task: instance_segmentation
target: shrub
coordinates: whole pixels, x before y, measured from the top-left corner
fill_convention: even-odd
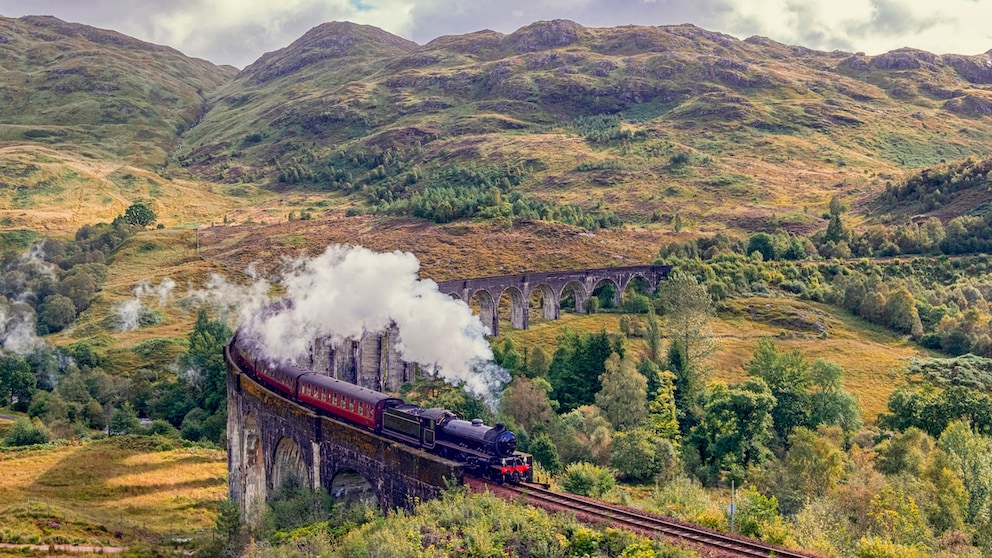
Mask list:
[[[580,462],[571,464],[566,468],[562,482],[562,488],[571,493],[585,496],[600,497],[615,487],[615,480],[610,470],[588,463]]]
[[[180,439],[180,432],[167,421],[162,419],[156,419],[151,423],[147,429],[147,434],[150,436],[157,435],[176,440]]]
[[[640,294],[636,294],[636,295],[625,297],[623,303],[624,311],[628,313],[643,314],[647,314],[651,306],[651,301],[647,296]]]
[[[40,421],[34,423],[25,418],[19,418],[8,430],[3,440],[4,445],[14,447],[24,446],[47,443],[51,437],[50,433]]]
[[[599,297],[595,296],[591,296],[584,302],[584,308],[587,313],[593,314],[599,311],[600,305],[600,301]]]

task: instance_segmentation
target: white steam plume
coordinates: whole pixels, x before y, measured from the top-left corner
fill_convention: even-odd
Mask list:
[[[364,331],[380,332],[395,324],[399,332],[396,346],[404,360],[436,368],[442,377],[454,384],[462,380],[473,393],[485,397],[492,397],[493,389],[508,379],[505,371],[488,363],[493,356],[485,336],[488,332],[466,303],[441,293],[433,281],[416,279],[420,264],[414,255],[402,252],[376,253],[361,247],[333,245],[317,258],[302,258],[292,263],[282,282],[291,305],[274,314],[261,313],[246,324],[246,329],[260,341],[269,356],[277,360],[302,361],[307,357],[311,341],[320,338],[330,338],[336,341],[359,338]]]
[[[188,291],[187,298],[197,303],[209,305],[238,323],[247,323],[262,309],[273,302],[269,294],[272,285],[266,280],[258,276],[253,263],[245,272],[254,280],[247,285],[241,285],[229,282],[225,277],[213,273],[203,289]]]
[[[31,245],[28,250],[20,255],[20,260],[21,264],[27,267],[35,269],[39,273],[56,279],[55,269],[55,265],[45,260],[44,241],[40,241]]]
[[[128,331],[136,329],[141,325],[141,319],[151,313],[144,301],[152,298],[159,306],[163,306],[169,299],[177,284],[172,279],[165,277],[155,287],[148,279],[140,281],[133,291],[135,297],[117,306],[116,311],[118,322],[118,326],[121,331]]]
[[[22,356],[32,353],[46,345],[36,334],[36,319],[32,308],[26,304],[17,302],[7,303],[0,302],[0,348]]]

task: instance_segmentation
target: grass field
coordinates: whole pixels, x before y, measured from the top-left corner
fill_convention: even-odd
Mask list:
[[[161,438],[120,437],[85,443],[75,443],[54,447],[34,447],[22,450],[6,449],[0,452],[0,542],[43,544],[85,544],[111,546],[126,546],[142,542],[156,543],[176,538],[197,537],[213,527],[218,504],[227,494],[226,451],[189,447]]]

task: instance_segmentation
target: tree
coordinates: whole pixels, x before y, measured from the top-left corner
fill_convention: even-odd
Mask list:
[[[824,237],[824,242],[827,243],[831,242],[837,244],[846,240],[847,234],[842,224],[839,212],[831,215]]]
[[[914,497],[906,492],[906,488],[889,485],[884,487],[870,502],[869,517],[875,532],[884,533],[893,543],[909,545],[922,545],[931,539],[932,533]]]
[[[673,440],[679,437],[678,413],[675,401],[675,375],[668,370],[662,371],[652,360],[644,359],[637,368],[638,372],[647,378],[648,394],[648,416],[650,428],[659,436],[663,438]]]
[[[56,288],[58,293],[70,299],[75,306],[76,314],[80,313],[88,308],[93,296],[96,291],[96,284],[94,278],[86,272],[78,272],[66,276],[63,280],[59,282]]]
[[[741,385],[730,387],[717,384],[712,390],[710,400],[706,407],[703,421],[692,430],[689,441],[698,451],[703,467],[702,476],[711,481],[715,480],[721,471],[728,471],[738,482],[748,466],[762,464],[772,456],[768,443],[771,438],[770,429],[772,425],[771,413],[775,406],[775,399],[763,380],[755,378]]]
[[[76,370],[65,375],[59,383],[57,390],[67,402],[79,403],[82,404],[89,401],[91,397],[80,372]]]
[[[759,341],[753,358],[743,366],[750,376],[761,378],[768,386],[776,401],[772,414],[775,430],[781,440],[785,440],[796,427],[810,425],[810,409],[807,388],[809,384],[808,367],[799,351],[784,354],[778,353],[771,338],[764,338]]]
[[[70,325],[75,320],[77,313],[77,308],[71,299],[61,294],[53,294],[45,298],[44,302],[39,307],[38,317],[39,323],[39,332],[52,333],[60,331]]]
[[[0,356],[0,406],[6,407],[11,406],[16,410],[22,411],[27,409],[36,388],[36,378],[29,364],[21,357],[11,352]]]
[[[613,469],[617,470],[620,478],[636,483],[640,483],[650,481],[661,471],[662,463],[658,455],[658,444],[659,440],[651,431],[644,429],[637,429],[618,433],[612,441],[610,464]]]
[[[47,443],[51,437],[51,435],[41,422],[36,424],[24,418],[18,418],[6,433],[3,439],[4,445],[14,447]]]
[[[919,477],[929,454],[935,447],[933,439],[920,429],[913,427],[896,434],[876,446],[878,457],[876,468],[884,474],[891,475],[906,473],[915,477]]]
[[[747,247],[747,254],[749,255],[755,252],[760,253],[763,261],[771,261],[775,259],[776,255],[775,251],[774,238],[767,233],[760,232],[750,236]]]
[[[123,215],[123,220],[129,224],[145,227],[155,222],[157,218],[156,214],[146,205],[142,203],[134,203],[127,208]]]
[[[844,475],[845,455],[833,438],[800,426],[792,432],[783,463],[785,470],[786,484],[798,495],[808,498],[826,494],[836,486]]]
[[[614,353],[605,362],[605,371],[599,378],[602,388],[595,396],[596,405],[601,409],[614,428],[620,431],[631,429],[641,425],[647,417],[647,379],[638,373],[632,360],[628,358],[621,359],[618,354]]]
[[[222,320],[211,320],[205,310],[201,309],[198,313],[194,329],[189,335],[189,351],[180,363],[187,369],[199,373],[200,379],[197,402],[209,414],[220,411],[226,412],[226,366],[223,355],[223,348],[232,335],[230,328]]]
[[[714,312],[712,299],[705,287],[699,284],[695,277],[680,271],[675,271],[659,285],[658,296],[666,317],[671,339],[678,341],[684,349],[688,360],[693,362],[711,352],[714,348],[710,334],[705,328]]]
[[[554,389],[552,397],[560,403],[562,411],[566,412],[584,405],[593,404],[595,395],[601,388],[599,377],[605,370],[605,361],[614,351],[621,356],[626,353],[621,341],[612,342],[605,330],[595,334],[580,335],[567,329],[558,337],[558,347],[552,359],[548,374],[550,382]]]
[[[649,359],[655,362],[659,362],[662,351],[662,334],[659,320],[655,314],[653,307],[649,307],[648,315],[646,319],[645,335],[648,347],[648,355]]]
[[[743,536],[752,537],[779,544],[783,543],[786,530],[783,522],[779,514],[778,501],[774,496],[768,497],[761,494],[752,486],[748,486],[739,491],[737,501],[737,507],[735,515],[736,531]]]
[[[547,433],[542,433],[535,437],[531,444],[530,450],[535,461],[540,464],[543,468],[553,475],[559,474],[563,469],[557,448]]]
[[[34,395],[27,410],[29,417],[36,418],[48,424],[69,420],[70,407],[57,392],[50,392],[42,390],[37,390]]]
[[[526,368],[528,376],[532,378],[545,377],[548,373],[550,363],[550,359],[546,351],[541,346],[537,346],[529,351]]]
[[[600,465],[608,465],[614,431],[613,427],[605,417],[601,409],[594,405],[584,405],[561,416],[561,428],[553,428],[553,436],[561,452],[563,462],[568,463],[580,461],[591,461]]]
[[[136,412],[130,402],[125,402],[122,406],[114,411],[111,417],[108,427],[110,436],[133,434],[138,432],[140,425]]]
[[[965,518],[968,523],[974,524],[987,517],[988,512],[992,507],[992,439],[975,433],[964,421],[956,421],[948,426],[940,436],[937,446],[947,455],[955,470],[958,471],[969,496],[967,502]]]
[[[674,376],[674,399],[680,431],[683,435],[687,434],[701,419],[703,415],[702,402],[705,391],[705,377],[699,370],[691,364],[680,341],[674,340],[669,344],[668,361],[668,369]]]
[[[87,427],[97,430],[102,430],[107,426],[107,422],[102,405],[94,399],[90,399],[83,408],[83,418],[85,419]]]
[[[969,494],[962,479],[956,470],[955,464],[947,453],[938,448],[930,453],[924,466],[921,477],[928,485],[929,497],[921,502],[924,511],[928,519],[928,523],[939,533],[955,530],[964,530],[968,504]]]
[[[894,292],[890,293],[885,302],[884,309],[885,317],[890,327],[898,331],[917,337],[923,335],[923,326],[913,296],[906,287],[901,287]]]
[[[535,425],[540,424],[547,424],[552,418],[554,414],[547,393],[536,382],[524,377],[519,377],[514,379],[504,391],[500,401],[500,405],[504,414],[512,418],[515,424],[528,432],[532,432]]]
[[[516,349],[514,344],[511,338],[507,337],[503,342],[502,347],[494,346],[494,361],[500,366],[513,375],[519,374],[523,369],[525,364],[522,356]]]
[[[841,380],[845,373],[844,369],[840,365],[818,358],[809,368],[810,391],[808,395],[810,404],[809,423],[810,428],[817,427],[821,425],[833,425],[838,426],[845,432],[853,432],[858,430],[862,424],[860,407],[852,394],[842,389]]]

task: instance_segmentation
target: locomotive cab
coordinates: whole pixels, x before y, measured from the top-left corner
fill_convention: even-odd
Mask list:
[[[401,404],[386,408],[383,412],[382,419],[382,433],[388,436],[399,439],[418,446],[430,449],[435,448],[437,429],[457,415],[444,409],[425,409],[411,404]]]

